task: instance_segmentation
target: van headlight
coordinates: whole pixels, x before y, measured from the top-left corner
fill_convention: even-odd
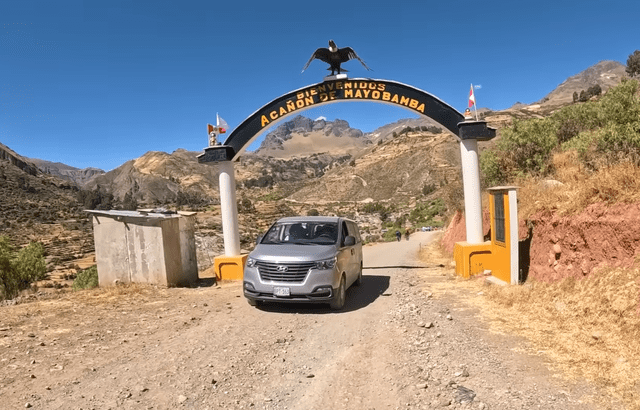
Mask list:
[[[330,258],[332,259],[328,259],[315,262],[314,269],[322,270],[333,269],[335,265],[336,261],[336,259],[334,258]]]
[[[249,267],[253,267],[255,266],[257,262],[256,259],[249,257],[248,257],[246,261],[246,266]]]

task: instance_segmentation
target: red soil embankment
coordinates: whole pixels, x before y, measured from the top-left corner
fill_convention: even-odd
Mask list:
[[[531,216],[528,221],[520,221],[519,228],[520,239],[526,239],[528,232],[526,228],[527,224],[533,227],[530,240],[530,263],[528,277],[543,281],[555,281],[569,276],[582,277],[592,272],[594,268],[609,266],[616,267],[632,265],[640,254],[640,204],[621,204],[609,205],[601,203],[591,205],[578,215],[560,216],[551,211],[541,211]],[[441,242],[446,250],[452,253],[455,242],[465,240],[465,219],[460,213],[455,215]],[[489,216],[487,212],[483,216],[483,225],[486,235]]]

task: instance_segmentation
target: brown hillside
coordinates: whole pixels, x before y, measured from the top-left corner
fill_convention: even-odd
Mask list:
[[[290,196],[290,199],[303,202],[342,201],[362,201],[369,198],[378,201],[420,195],[423,187],[431,183],[438,187],[461,178],[459,167],[460,155],[456,139],[447,133],[434,134],[422,131],[405,133],[385,143],[372,147],[354,161],[335,168],[319,179],[310,183],[304,188]]]

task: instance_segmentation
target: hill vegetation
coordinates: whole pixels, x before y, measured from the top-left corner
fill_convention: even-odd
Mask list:
[[[481,157],[481,169],[487,185],[498,185],[516,181],[526,176],[545,177],[552,175],[556,171],[552,160],[554,154],[573,151],[586,172],[598,171],[622,162],[629,162],[635,165],[640,165],[640,100],[638,96],[638,82],[634,80],[627,80],[610,90],[598,100],[575,104],[562,108],[548,117],[540,119],[515,120],[513,125],[502,130],[501,137],[494,147],[486,150]]]

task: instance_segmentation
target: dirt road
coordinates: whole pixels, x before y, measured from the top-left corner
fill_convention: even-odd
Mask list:
[[[152,287],[133,287],[81,292],[47,300],[0,308],[0,395],[3,408],[66,409],[251,409],[420,409],[443,408],[504,409],[580,409],[599,408],[589,402],[596,394],[590,386],[572,384],[551,373],[541,357],[523,354],[523,341],[514,337],[490,333],[471,310],[462,308],[463,293],[437,294],[431,287],[448,279],[442,268],[411,269],[392,266],[431,265],[417,260],[418,250],[431,240],[433,233],[416,233],[410,240],[365,247],[365,266],[377,268],[365,270],[363,286],[348,290],[345,311],[333,312],[326,307],[297,305],[250,307],[242,296],[240,282],[189,289],[164,289]]]

